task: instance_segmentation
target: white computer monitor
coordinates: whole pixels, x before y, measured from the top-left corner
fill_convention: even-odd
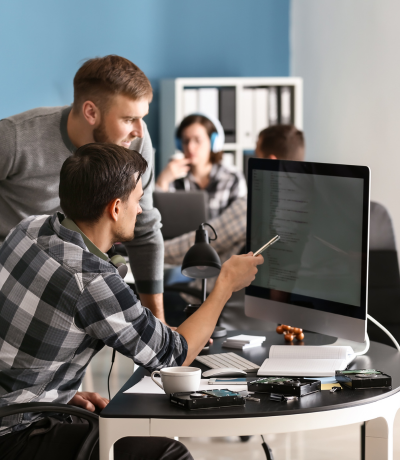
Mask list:
[[[247,249],[254,252],[274,236],[279,234],[281,239],[262,254],[266,262],[261,265],[254,281],[246,290],[245,301],[245,312],[247,316],[289,325],[357,342],[364,342],[366,331],[368,268],[370,171],[368,167],[345,165],[261,159],[250,159],[248,179],[249,190],[247,216]]]

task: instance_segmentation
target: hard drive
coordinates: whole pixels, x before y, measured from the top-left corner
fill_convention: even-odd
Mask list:
[[[336,371],[335,374],[336,380],[342,385],[353,390],[360,389],[383,388],[392,389],[392,380],[391,376],[387,375],[382,372],[378,370],[372,369],[355,369],[353,370],[346,370]]]
[[[248,383],[248,391],[259,393],[272,393],[300,397],[316,392],[321,391],[321,384],[320,380],[315,380],[299,378],[275,377],[265,377],[249,382]]]
[[[237,393],[229,390],[206,390],[208,391],[192,392],[188,392],[172,393],[170,396],[170,402],[184,408],[192,410],[195,409],[203,409],[236,406],[245,406],[246,401],[244,397]]]

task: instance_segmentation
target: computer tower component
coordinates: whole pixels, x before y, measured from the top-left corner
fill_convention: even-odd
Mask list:
[[[265,377],[249,382],[248,383],[248,391],[259,393],[272,393],[284,395],[301,397],[311,393],[321,391],[321,384],[320,380],[315,380],[299,378],[275,377]]]
[[[382,372],[378,370],[372,369],[354,369],[352,370],[346,370],[336,371],[335,374],[336,380],[342,385],[346,387],[355,390],[360,389],[383,388],[392,389],[392,380],[391,376],[387,375]]]
[[[226,390],[208,390],[194,393],[192,392],[188,392],[172,393],[170,396],[170,402],[180,407],[192,410],[197,409],[204,409],[235,406],[244,406],[246,402],[244,397],[237,393]],[[200,397],[201,393],[204,397]]]

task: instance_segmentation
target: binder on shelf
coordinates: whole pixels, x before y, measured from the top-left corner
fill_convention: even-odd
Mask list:
[[[269,125],[274,125],[279,123],[278,92],[278,88],[276,87],[270,87],[269,90]]]
[[[191,114],[199,111],[198,106],[198,90],[196,89],[186,88],[183,92],[183,118]]]
[[[268,88],[255,88],[253,91],[253,104],[254,116],[253,121],[254,125],[253,132],[254,137],[253,142],[255,146],[258,138],[259,133],[269,125],[268,112],[268,98],[269,92]]]
[[[224,152],[223,155],[222,160],[222,164],[227,167],[231,167],[235,166],[235,156],[234,152]]]
[[[242,94],[242,112],[241,116],[242,120],[242,143],[246,146],[253,146],[254,142],[253,104],[253,89],[249,88],[244,88]]]
[[[292,123],[292,119],[291,98],[292,100],[291,93],[291,88],[289,87],[281,87],[280,96],[280,109],[281,115],[280,119],[282,124],[290,124]]]
[[[220,88],[219,93],[219,119],[224,129],[226,143],[236,143],[236,119],[235,115],[236,111],[236,92],[235,88],[226,87],[224,88]]]
[[[200,88],[198,91],[199,98],[198,99],[198,111],[212,116],[218,119],[219,115],[219,96],[217,88]]]

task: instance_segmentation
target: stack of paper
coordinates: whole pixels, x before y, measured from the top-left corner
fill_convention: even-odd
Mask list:
[[[270,347],[269,358],[265,360],[258,372],[259,376],[286,376],[309,377],[317,376],[322,377],[326,377],[335,376],[335,371],[345,369],[355,356],[353,349],[349,346],[298,346],[274,345]]]
[[[222,346],[226,348],[232,348],[245,350],[246,349],[260,346],[266,340],[266,336],[260,336],[242,335],[244,334],[236,336],[230,337],[224,341]]]

